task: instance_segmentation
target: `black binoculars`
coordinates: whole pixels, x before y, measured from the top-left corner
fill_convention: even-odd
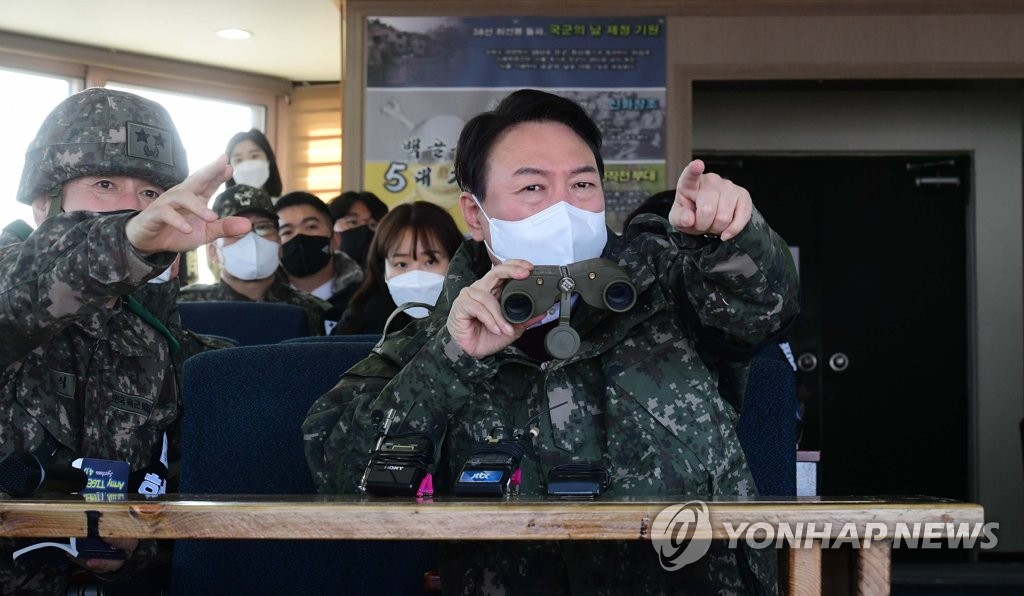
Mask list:
[[[517,324],[525,322],[544,313],[556,303],[560,304],[559,324],[545,335],[544,344],[546,350],[553,358],[566,359],[575,354],[581,345],[579,335],[570,325],[571,297],[574,293],[580,295],[585,302],[595,307],[619,313],[628,311],[636,302],[636,290],[627,274],[614,262],[606,259],[596,258],[561,266],[535,266],[528,278],[521,280],[509,280],[502,289],[500,304],[503,315],[509,322]]]
[[[636,302],[636,291],[629,277],[616,263],[607,259],[594,258],[563,266],[535,266],[528,278],[520,280],[509,280],[503,288],[500,303],[503,315],[510,323],[522,323],[545,312],[559,300],[563,292],[567,294],[578,293],[584,301],[592,306],[620,313],[628,311]]]

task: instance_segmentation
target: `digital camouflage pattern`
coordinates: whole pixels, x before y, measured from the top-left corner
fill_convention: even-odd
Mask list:
[[[159,104],[130,93],[103,88],[90,88],[66,98],[47,116],[25,154],[25,164],[17,196],[19,202],[30,204],[35,198],[49,194],[71,179],[91,175],[128,176],[145,180],[166,190],[182,182],[188,175],[186,153],[172,120],[166,110]]]
[[[363,280],[363,271],[357,262],[349,255],[340,250],[332,253],[332,259],[334,274],[331,284],[332,297],[329,301],[336,307],[343,309],[347,306],[348,297],[359,287]],[[347,291],[347,295],[344,300],[344,304],[339,305],[334,299]]]
[[[172,354],[177,386],[183,387],[183,373],[185,360],[194,355],[211,350],[233,347],[234,343],[212,336],[203,335],[183,327],[178,310],[177,302],[180,286],[176,278],[164,283],[146,283],[130,295],[141,302],[149,312],[166,325],[170,333],[178,342],[180,349]],[[169,434],[169,465],[168,492],[176,492],[178,488],[180,456],[180,433],[176,431]],[[181,396],[179,392],[179,413],[182,409]]]
[[[165,336],[125,307],[123,296],[134,293],[163,324],[185,337],[171,299],[177,282],[151,286],[143,282],[159,274],[173,261],[174,253],[159,253],[143,259],[127,241],[124,225],[135,213],[123,212],[100,215],[83,211],[51,216],[23,242],[6,233],[0,242],[0,363],[0,458],[18,450],[53,453],[52,462],[66,464],[79,457],[127,460],[134,470],[147,467],[162,447],[165,430],[173,441],[180,410],[180,363],[193,351],[208,347],[201,338],[187,338],[179,354],[172,354]],[[0,541],[0,589],[4,593],[64,593],[65,575],[55,569],[29,569],[11,560],[14,540]],[[151,541],[143,542],[115,578],[129,577],[147,564],[157,545]]]
[[[392,335],[311,407],[303,427],[306,455],[321,492],[355,493],[375,440],[372,413],[396,410],[392,433],[419,431],[444,444],[435,451],[448,456],[436,462],[434,488],[447,494],[470,448],[499,426],[520,433],[537,417],[540,432],[522,464],[522,495],[544,495],[546,474],[555,464],[597,461],[612,471],[614,495],[678,495],[680,500],[723,495],[753,496],[756,490],[734,430],[737,412],[718,392],[716,375],[699,356],[697,323],[680,314],[688,300],[701,324],[737,345],[757,345],[781,330],[798,312],[798,280],[788,248],[757,211],[741,234],[727,242],[677,233],[664,219],[651,215],[638,217],[620,238],[612,234],[603,255],[628,271],[639,293],[630,312],[619,315],[578,302],[570,321],[583,339],[578,353],[569,359],[538,362],[514,345],[478,361],[463,352],[444,326],[454,297],[488,270],[491,264],[481,243],[465,242],[450,264],[444,289],[433,314]],[[553,544],[451,544],[442,575],[445,592],[459,593],[733,593],[776,592],[775,551],[725,550],[718,544],[700,563],[673,573],[663,572],[649,543],[572,543]]]
[[[228,188],[215,198],[212,208],[219,218],[223,218],[249,212],[256,212],[264,215],[276,223],[278,219],[270,196],[264,189],[238,184]]]
[[[272,283],[262,297],[262,301],[292,304],[303,308],[307,315],[310,335],[323,335],[325,315],[331,307],[330,303],[305,292],[294,289],[280,275],[275,275]],[[191,284],[181,289],[178,298],[178,302],[217,301],[251,301],[250,298],[236,291],[225,282],[221,280],[214,284]]]

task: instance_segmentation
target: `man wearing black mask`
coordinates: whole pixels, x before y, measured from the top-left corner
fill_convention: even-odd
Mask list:
[[[326,317],[329,321],[338,319],[347,306],[350,296],[359,286],[363,277],[362,268],[350,257],[339,249],[339,241],[333,231],[333,219],[327,205],[316,196],[306,192],[296,191],[282,196],[274,206],[278,216],[282,250],[281,266],[288,281],[294,288],[310,293],[331,303],[333,307]]]
[[[373,193],[368,191],[347,191],[330,201],[328,207],[334,218],[334,228],[335,236],[340,238],[340,250],[353,258],[361,267],[365,265],[366,256],[378,222],[388,213],[388,206]]]

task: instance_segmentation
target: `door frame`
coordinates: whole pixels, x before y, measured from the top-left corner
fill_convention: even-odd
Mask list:
[[[1023,403],[1021,382],[1024,354],[1020,335],[1022,306],[1021,189],[1021,123],[1020,94],[983,90],[920,92],[821,91],[703,92],[694,103],[691,88],[690,105],[695,145],[708,152],[848,154],[870,152],[971,152],[974,163],[973,186],[967,209],[967,282],[969,425],[969,495],[984,504],[991,520],[1000,522],[1003,529],[999,550],[1024,550],[1024,518],[1018,504],[1024,499],[1024,479],[1021,474],[1019,435],[1015,423],[1004,429],[998,421]],[[825,133],[820,128],[822,121],[830,125]]]

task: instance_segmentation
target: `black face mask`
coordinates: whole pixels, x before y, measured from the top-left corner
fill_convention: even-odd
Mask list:
[[[342,232],[341,237],[341,250],[350,256],[361,266],[365,266],[365,261],[369,246],[372,240],[374,233],[368,226],[362,225]]]
[[[282,251],[281,264],[287,273],[296,277],[306,277],[317,273],[327,265],[331,257],[329,245],[330,238],[321,236],[311,236],[299,234],[282,245]]]

